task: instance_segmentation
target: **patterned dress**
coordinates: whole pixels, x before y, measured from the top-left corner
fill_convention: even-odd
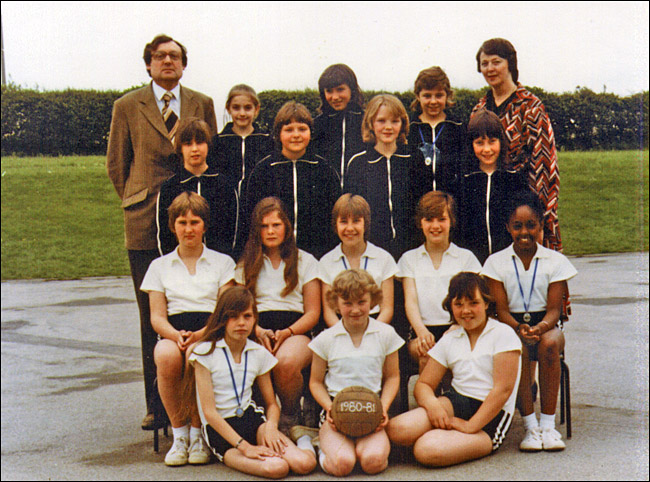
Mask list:
[[[485,108],[497,114],[501,120],[509,142],[508,159],[508,168],[517,171],[524,171],[530,186],[539,196],[545,208],[546,222],[544,229],[544,246],[562,252],[562,246],[557,213],[560,181],[557,160],[557,154],[552,126],[543,104],[538,98],[518,83],[517,90],[497,108],[491,90],[479,102],[472,111],[472,115],[481,108]]]

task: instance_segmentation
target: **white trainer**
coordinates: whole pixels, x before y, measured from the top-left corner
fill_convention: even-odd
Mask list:
[[[528,452],[537,452],[543,449],[542,433],[539,427],[526,430],[525,438],[521,442],[519,448],[521,451]]]
[[[188,460],[188,442],[187,438],[183,437],[179,437],[175,439],[171,448],[166,455],[164,460],[166,465],[171,466],[181,466],[187,464]]]
[[[546,428],[542,430],[542,438],[543,450],[548,451],[559,451],[564,450],[566,446],[562,439],[561,435],[556,429],[552,428]]]
[[[206,464],[210,461],[210,453],[205,445],[202,437],[199,437],[190,444],[188,455],[188,460],[189,464],[197,465]]]

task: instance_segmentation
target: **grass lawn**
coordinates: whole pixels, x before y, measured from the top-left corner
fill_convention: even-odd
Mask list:
[[[638,151],[559,152],[559,161],[561,184],[560,192],[559,215],[561,233],[565,254],[573,255],[639,251],[648,251],[648,151]]]
[[[27,158],[3,157],[1,161],[2,193],[1,271],[3,280],[37,278],[64,279],[92,276],[129,275],[129,270],[124,242],[122,214],[119,200],[106,174],[104,156],[76,156]],[[574,255],[648,250],[648,151],[610,151],[606,152],[561,152],[559,156],[561,178],[560,207],[560,224],[565,253]]]
[[[128,259],[124,245],[123,222],[119,199],[106,174],[105,156],[80,157],[3,157],[1,161],[2,181],[2,226],[1,245],[2,279],[52,278],[56,279],[129,274]]]

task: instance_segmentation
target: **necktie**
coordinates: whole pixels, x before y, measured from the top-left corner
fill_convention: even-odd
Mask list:
[[[170,107],[170,102],[175,96],[170,92],[166,92],[162,97],[164,104],[162,111],[163,120],[167,128],[168,132],[168,137],[173,144],[175,134],[177,130],[179,122],[178,116],[174,112]]]

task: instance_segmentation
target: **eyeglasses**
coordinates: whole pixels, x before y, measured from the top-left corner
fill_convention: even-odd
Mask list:
[[[152,58],[157,61],[163,61],[165,60],[168,55],[170,59],[170,60],[175,62],[181,60],[181,54],[177,52],[171,52],[157,51],[152,53]]]

